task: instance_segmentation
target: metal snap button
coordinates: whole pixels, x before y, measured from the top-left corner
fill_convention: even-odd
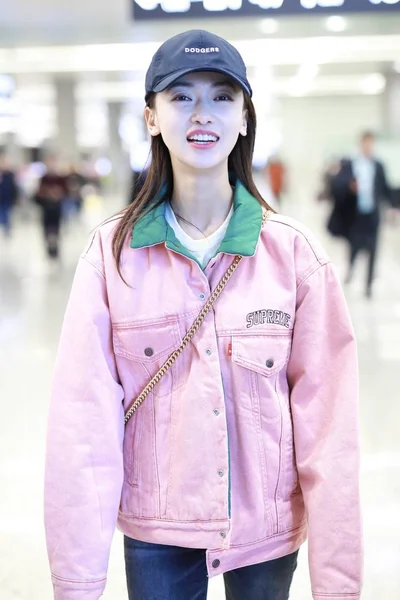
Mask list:
[[[226,532],[221,532],[220,535],[222,538],[226,538],[227,535]]]
[[[154,355],[154,350],[151,348],[149,347],[145,349],[144,352],[147,357],[150,357]]]
[[[199,296],[200,299],[203,300],[205,299],[205,294],[203,293],[202,292]]]
[[[218,416],[220,413],[221,412],[217,409],[214,409],[213,411],[216,416]]]
[[[212,562],[212,567],[214,568],[218,568],[220,565],[220,561],[217,559]]]
[[[274,361],[273,359],[269,359],[266,361],[266,365],[268,368],[272,368],[274,365]]]
[[[225,476],[224,475],[224,471],[222,470],[218,470],[218,475],[221,477]]]
[[[208,350],[207,348],[206,353],[209,357],[212,353],[213,352],[209,349]]]

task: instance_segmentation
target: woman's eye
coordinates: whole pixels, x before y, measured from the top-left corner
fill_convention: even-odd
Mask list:
[[[232,99],[229,95],[225,94],[220,94],[214,99],[217,101],[224,101],[222,102],[228,101],[232,101]]]
[[[185,101],[189,100],[190,102],[190,98],[187,96],[183,94],[182,94],[175,96],[173,99],[173,101]]]

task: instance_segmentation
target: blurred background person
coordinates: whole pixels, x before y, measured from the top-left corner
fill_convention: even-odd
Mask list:
[[[0,225],[4,230],[5,235],[8,237],[11,233],[11,214],[17,200],[18,194],[18,190],[14,171],[11,168],[8,158],[5,154],[1,154],[0,157]]]
[[[78,215],[81,213],[83,201],[82,190],[86,183],[86,179],[80,170],[79,166],[71,165],[66,178],[67,194],[63,202],[63,209],[62,213],[63,219],[66,223],[69,223],[73,217]]]
[[[61,174],[59,170],[57,157],[53,155],[49,155],[45,160],[46,172],[40,180],[37,192],[35,196],[36,203],[40,206],[42,214],[42,224],[44,237],[46,245],[47,255],[52,259],[57,259],[59,256],[59,239],[60,229],[63,207],[63,203],[68,195],[68,181],[66,176]]]
[[[285,192],[286,188],[287,178],[287,173],[286,168],[282,160],[276,155],[270,157],[267,163],[265,168],[266,174],[269,184],[271,191],[276,201],[279,206],[281,205],[281,195]]]
[[[320,186],[317,193],[317,201],[326,201],[331,202],[333,201],[332,192],[332,179],[336,176],[339,171],[340,167],[340,161],[336,158],[332,158],[328,160],[322,169],[321,174],[321,181]]]
[[[101,194],[103,190],[102,180],[96,167],[96,160],[89,156],[88,155],[81,163],[79,170],[80,174],[84,181],[83,185],[90,185],[95,186],[98,193]]]
[[[358,154],[353,160],[347,159],[341,159],[339,171],[332,179],[332,193],[334,200],[334,208],[328,228],[334,235],[341,235],[349,240],[349,259],[348,270],[345,283],[350,283],[353,277],[355,261],[357,256],[362,249],[368,253],[368,266],[365,293],[367,297],[372,297],[372,285],[374,277],[378,237],[379,233],[381,204],[383,200],[392,203],[391,194],[383,164],[375,158],[374,151],[375,135],[368,131],[361,134]]]

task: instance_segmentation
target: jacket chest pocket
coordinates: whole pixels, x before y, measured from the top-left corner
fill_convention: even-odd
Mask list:
[[[291,346],[291,335],[273,334],[265,334],[257,336],[233,336],[232,341],[232,361],[244,369],[242,374],[249,393],[241,393],[238,397],[242,399],[246,408],[253,410],[260,411],[261,415],[269,419],[274,419],[280,416],[281,412],[279,401],[279,375],[285,368],[289,358]]]
[[[181,340],[178,323],[167,321],[160,321],[152,324],[134,323],[121,323],[113,324],[113,344],[115,354],[118,358],[120,375],[123,379],[124,371],[128,370],[132,378],[136,392],[140,393],[150,380],[158,371],[170,355],[179,345]],[[168,370],[154,389],[155,396],[164,396],[169,394],[178,387],[181,378],[178,370],[179,366],[176,361]]]

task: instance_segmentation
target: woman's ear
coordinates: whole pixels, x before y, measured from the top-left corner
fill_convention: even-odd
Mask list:
[[[245,136],[247,135],[247,129],[248,113],[247,109],[244,109],[243,112],[242,120],[242,124],[240,130],[240,135]]]
[[[156,136],[160,134],[160,129],[155,109],[148,106],[146,106],[144,116],[147,128],[151,136]]]

